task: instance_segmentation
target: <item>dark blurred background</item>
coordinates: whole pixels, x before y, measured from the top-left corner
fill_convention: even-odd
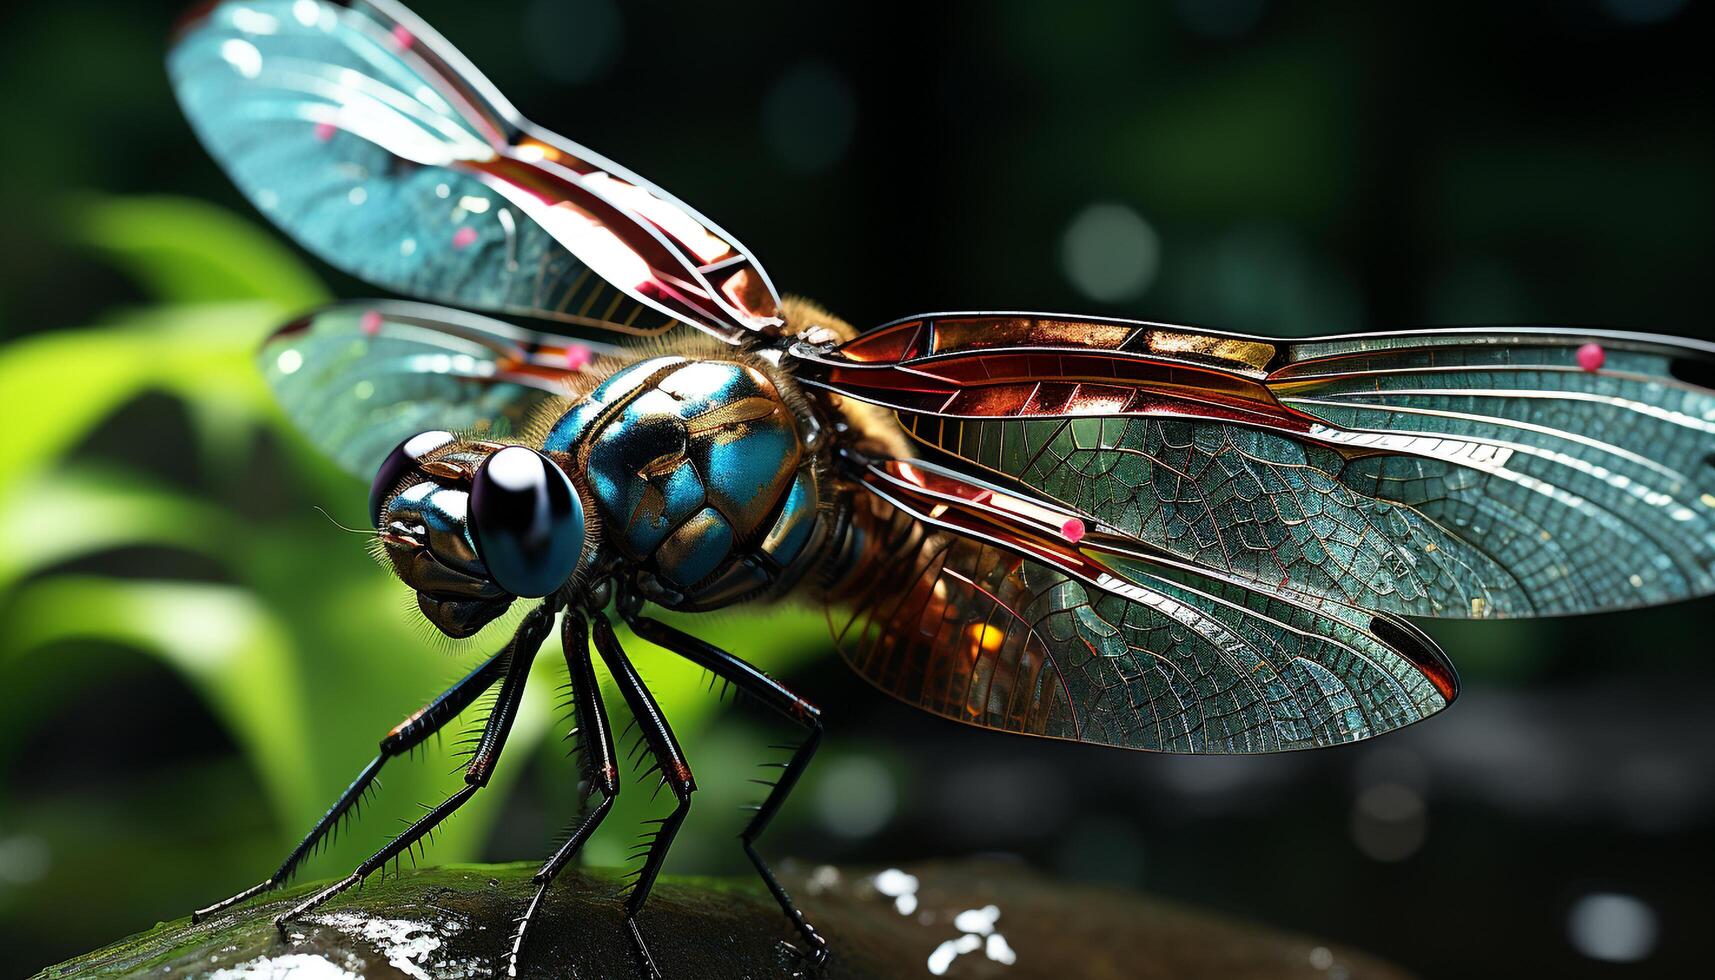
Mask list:
[[[1278,335],[1496,322],[1599,324],[1707,338],[1715,334],[1715,198],[1710,5],[1671,0],[1331,5],[1244,0],[818,5],[782,2],[618,4],[617,0],[419,1],[414,5],[533,118],[637,169],[712,216],[756,251],[783,290],[808,294],[860,325],[939,308],[1036,308],[1127,315]],[[364,488],[317,459],[268,404],[248,355],[268,325],[331,295],[372,295],[265,229],[200,149],[173,104],[160,62],[177,3],[69,0],[12,10],[0,35],[0,93],[9,118],[0,239],[0,692],[0,972],[19,975],[220,897],[262,876],[371,754],[374,739],[459,670],[410,618],[401,589],[312,508],[361,524]],[[1463,672],[1463,699],[1429,724],[1344,750],[1251,759],[1155,757],[991,735],[922,716],[869,689],[837,662],[814,612],[722,617],[713,630],[829,708],[826,752],[766,842],[771,854],[855,865],[1000,852],[1067,879],[1109,882],[1364,948],[1426,976],[1682,976],[1705,968],[1715,819],[1714,603],[1705,601],[1634,614],[1533,623],[1429,624]],[[669,871],[743,874],[737,807],[777,731],[760,715],[713,706],[694,673],[642,656],[705,787]],[[494,790],[451,826],[431,861],[538,858],[573,811],[573,775],[547,696],[532,702]],[[339,875],[454,778],[447,748],[388,770],[382,800],[308,875]],[[648,794],[632,792],[588,851],[591,863],[620,864]]]

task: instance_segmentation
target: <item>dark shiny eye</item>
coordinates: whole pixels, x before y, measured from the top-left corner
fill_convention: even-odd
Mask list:
[[[515,596],[544,597],[561,586],[575,570],[584,547],[585,522],[582,502],[564,472],[548,458],[528,447],[510,446],[493,453],[482,463],[473,480],[469,506],[470,526],[477,549],[494,582]]]
[[[379,468],[372,484],[369,501],[372,523],[379,529],[382,509],[388,495],[398,489],[405,478],[428,454],[453,442],[455,437],[449,432],[438,430],[421,432],[403,441],[388,455]]]

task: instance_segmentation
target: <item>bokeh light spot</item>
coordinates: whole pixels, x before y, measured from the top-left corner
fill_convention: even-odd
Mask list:
[[[1062,244],[1062,261],[1067,278],[1085,296],[1105,303],[1132,299],[1142,295],[1154,281],[1158,270],[1160,248],[1157,233],[1134,209],[1120,203],[1100,202],[1088,206],[1075,217],[1066,229]]]
[[[830,66],[819,62],[805,62],[788,69],[776,82],[765,98],[762,108],[762,125],[765,137],[774,152],[788,169],[802,174],[826,170],[845,155],[851,144],[856,125],[856,99],[848,82]]]
[[[1092,815],[1081,818],[1067,828],[1056,848],[1054,863],[1057,871],[1069,878],[1120,885],[1135,885],[1142,877],[1145,860],[1143,843],[1135,824],[1129,820],[1107,815]]]
[[[1174,0],[1175,11],[1190,32],[1201,36],[1219,40],[1229,40],[1240,36],[1254,29],[1260,21],[1266,6],[1265,0]]]
[[[1599,892],[1584,895],[1573,904],[1568,917],[1568,933],[1573,946],[1582,954],[1592,959],[1620,963],[1638,962],[1650,956],[1657,942],[1659,927],[1655,913],[1646,903],[1630,895]]]
[[[1685,6],[1684,0],[1601,0],[1601,7],[1614,19],[1623,23],[1641,25],[1662,23],[1675,17]]]
[[[46,842],[38,836],[20,835],[0,838],[0,883],[15,885],[29,884],[42,879],[51,867],[51,852]]]
[[[1420,849],[1427,835],[1427,816],[1423,799],[1416,789],[1396,783],[1387,782],[1370,786],[1359,793],[1355,800],[1351,817],[1351,831],[1356,845],[1362,853],[1374,860],[1388,862],[1405,860]]]
[[[524,11],[522,45],[532,66],[543,74],[562,84],[578,84],[601,78],[614,66],[623,47],[623,18],[614,0],[535,0]]]
[[[818,781],[816,797],[816,808],[821,821],[829,832],[844,838],[861,838],[879,831],[894,815],[897,804],[897,793],[892,774],[879,760],[866,756],[848,756],[829,760]]]

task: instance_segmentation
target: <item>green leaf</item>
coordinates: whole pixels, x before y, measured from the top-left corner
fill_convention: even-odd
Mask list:
[[[14,626],[0,642],[0,663],[35,654],[57,643],[93,639],[130,647],[157,658],[184,676],[197,690],[255,767],[277,812],[305,812],[316,807],[308,764],[301,750],[305,735],[303,694],[288,635],[272,614],[249,592],[228,586],[164,581],[126,581],[90,576],[61,576],[23,588],[11,606]]]
[[[29,475],[13,484],[0,499],[0,539],[9,543],[0,553],[0,596],[24,578],[55,564],[100,551],[140,545],[169,546],[217,556],[220,542],[231,540],[232,520],[221,510],[131,474],[86,466]]]
[[[43,471],[117,409],[147,390],[161,390],[182,397],[195,411],[266,419],[274,411],[264,386],[251,362],[258,340],[284,317],[274,304],[253,302],[168,308],[126,314],[101,327],[34,335],[0,348],[0,389],[6,392],[8,411],[8,465],[0,470],[0,500],[25,479]]]
[[[87,198],[72,210],[71,236],[105,255],[159,301],[176,304],[203,303],[237,300],[267,300],[282,308],[300,310],[326,302],[326,291],[302,261],[270,229],[209,204],[189,198],[161,197]]]

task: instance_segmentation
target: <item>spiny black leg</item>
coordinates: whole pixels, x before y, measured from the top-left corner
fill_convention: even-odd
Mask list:
[[[381,740],[378,755],[369,763],[269,878],[225,900],[194,912],[191,921],[198,922],[261,893],[283,885],[291,876],[298,865],[361,798],[388,759],[406,753],[439,730],[471,704],[504,672],[511,649],[510,645],[464,676],[451,687],[400,723]]]
[[[274,923],[283,936],[288,922],[313,910],[355,884],[403,853],[471,798],[476,791],[488,783],[516,715],[535,655],[552,624],[558,605],[558,598],[552,597],[526,614],[502,655],[506,658],[506,668],[497,700],[466,770],[466,785],[414,823],[404,832],[363,862],[350,876],[318,892],[303,902],[275,918]]]
[[[571,683],[586,786],[582,802],[587,802],[589,795],[599,792],[602,798],[597,806],[583,815],[567,840],[534,876],[536,890],[516,930],[508,961],[508,976],[516,976],[518,962],[529,929],[550,885],[607,815],[621,787],[612,733],[601,697],[589,651],[587,625],[581,613],[569,609],[562,623],[562,643]]]
[[[605,618],[597,617],[593,623],[596,646],[627,703],[656,761],[653,769],[661,773],[663,784],[671,789],[678,802],[671,814],[661,820],[625,904],[626,921],[636,949],[651,976],[661,976],[643,939],[636,920],[660,871],[672,842],[688,813],[695,784],[688,764],[663,714],[624,653]]]
[[[784,890],[754,844],[794,788],[818,748],[823,730],[819,710],[754,666],[698,638],[663,623],[629,612],[625,617],[635,634],[714,673],[785,717],[809,730],[805,740],[800,744],[741,836],[745,851],[780,907],[811,948],[811,958],[818,964],[827,957],[827,945]]]
[[[467,784],[434,809],[420,818],[405,831],[359,865],[357,869],[346,878],[317,892],[309,898],[276,917],[274,923],[282,938],[286,938],[286,929],[289,922],[311,911],[360,882],[376,870],[403,853],[471,798],[480,787],[475,784]]]

